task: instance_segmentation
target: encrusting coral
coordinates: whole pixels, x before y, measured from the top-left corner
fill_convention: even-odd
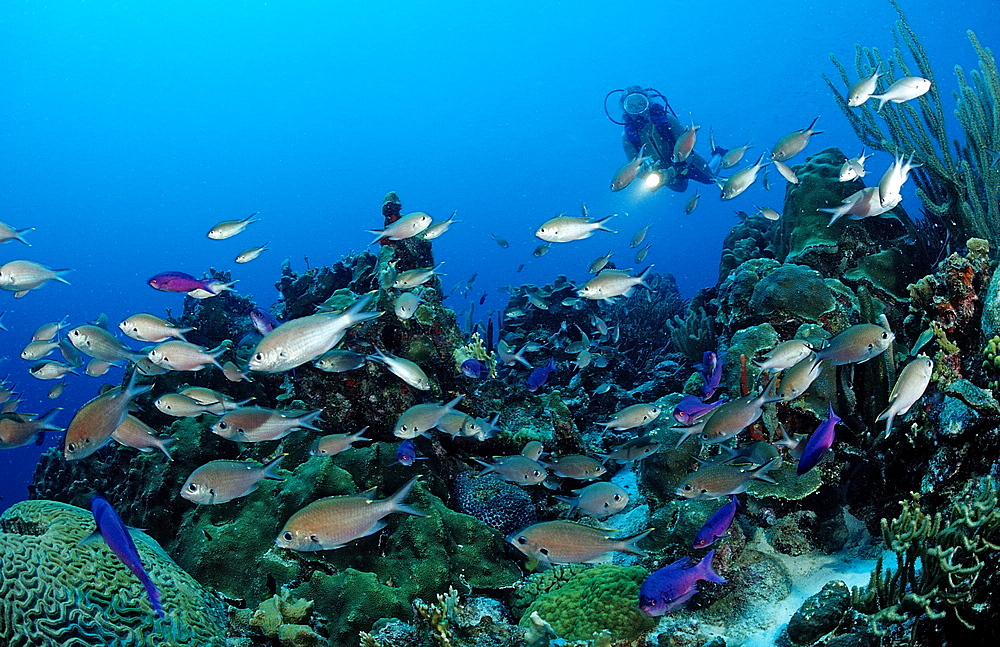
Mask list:
[[[92,647],[96,645],[141,645],[153,647],[216,647],[225,643],[226,615],[221,603],[172,561],[153,540],[139,532],[133,534],[140,557],[152,581],[161,590],[166,619],[159,620],[149,604],[141,582],[102,542],[80,544],[96,527],[89,512],[67,504],[42,499],[17,503],[0,517],[0,642],[7,647]]]

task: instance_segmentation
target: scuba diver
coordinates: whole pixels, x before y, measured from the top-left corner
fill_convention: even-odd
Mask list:
[[[671,160],[676,142],[685,130],[664,95],[655,89],[633,85],[623,89],[612,90],[605,97],[604,104],[605,112],[611,121],[624,127],[623,138],[623,147],[630,160],[636,161],[641,151],[646,158],[637,173],[644,178],[656,172],[659,182],[647,182],[647,186],[653,191],[664,185],[677,192],[686,191],[689,179],[705,184],[716,183],[716,176],[722,157],[727,151],[711,142],[713,159],[709,162],[693,151],[685,161],[676,163]],[[619,103],[623,113],[623,121],[615,120],[608,111],[607,101],[614,93],[620,93]]]

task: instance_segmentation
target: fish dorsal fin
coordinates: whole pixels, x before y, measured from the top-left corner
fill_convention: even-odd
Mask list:
[[[358,498],[365,499],[371,501],[376,499],[376,494],[377,488],[373,487],[365,491],[359,493],[347,495],[353,498]]]
[[[98,316],[93,322],[92,325],[99,327],[107,331],[110,331],[109,327],[109,323],[107,314],[102,312]]]

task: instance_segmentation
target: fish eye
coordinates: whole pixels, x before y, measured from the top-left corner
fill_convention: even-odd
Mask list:
[[[254,358],[258,361],[262,361],[263,359],[263,354],[261,353],[257,353]]]
[[[622,499],[621,495],[617,494],[616,493],[613,497],[614,502],[615,501],[619,501]]]
[[[538,470],[534,470],[532,473],[533,476],[537,477],[541,475],[541,474]]]
[[[189,483],[187,486],[187,490],[190,492],[196,492],[197,490],[197,485],[193,483]]]
[[[72,453],[76,451],[76,445],[73,443],[71,443],[67,445],[67,450],[71,453]]]
[[[221,429],[226,429],[228,426],[226,422],[222,421],[221,420],[218,424],[218,427]]]
[[[684,491],[690,491],[692,490],[692,486],[689,484],[687,484],[683,486]]]
[[[701,436],[700,436],[702,440],[709,440],[709,437],[707,433],[702,433]]]
[[[883,332],[881,335],[882,339],[887,339],[889,335],[887,332]]]
[[[286,541],[290,541],[293,539],[293,535],[291,532],[287,531],[282,534],[282,538]]]
[[[522,536],[516,539],[517,543],[521,545],[525,545],[528,543],[526,537]]]

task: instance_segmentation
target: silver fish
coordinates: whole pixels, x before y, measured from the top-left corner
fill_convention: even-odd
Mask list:
[[[403,503],[416,482],[415,477],[389,498],[380,500],[374,498],[375,488],[353,495],[328,497],[317,500],[294,514],[283,527],[275,542],[279,548],[301,551],[312,551],[337,549],[357,539],[376,533],[386,525],[382,519],[390,514],[403,513],[422,517],[426,515]]]
[[[396,289],[405,290],[415,288],[428,282],[437,274],[436,270],[444,263],[442,262],[431,268],[422,268],[404,271],[397,275],[393,282],[392,287]]]
[[[629,297],[636,286],[649,288],[645,280],[653,266],[649,265],[639,276],[634,277],[621,270],[606,270],[588,281],[576,291],[578,296],[592,300],[598,300],[613,301],[616,297]]]
[[[699,436],[702,442],[708,444],[722,442],[733,437],[760,418],[764,404],[782,399],[775,392],[777,376],[774,376],[759,394],[749,394],[725,403],[713,410],[703,419],[702,428]]]
[[[32,361],[38,360],[48,355],[59,346],[59,342],[43,341],[32,341],[26,345],[20,354],[20,357],[25,360]]]
[[[121,444],[138,450],[144,453],[156,450],[161,451],[169,460],[173,460],[168,448],[176,439],[168,436],[158,437],[155,431],[140,420],[131,415],[126,415],[124,421],[111,433],[111,438]]]
[[[695,191],[697,192],[693,195],[686,201],[684,209],[686,215],[690,215],[696,208],[698,204],[700,197],[700,191]]]
[[[608,253],[594,260],[590,265],[588,271],[593,274],[597,274],[601,272],[609,262],[611,257],[613,256],[613,252],[609,250]]]
[[[158,410],[167,415],[178,417],[196,417],[208,413],[214,413],[214,406],[203,404],[188,396],[177,393],[169,393],[161,396],[155,400],[154,404]]]
[[[821,371],[822,360],[817,360],[816,353],[812,352],[784,372],[777,390],[777,395],[780,396],[782,402],[788,402],[803,394],[818,377]]]
[[[647,224],[638,231],[636,233],[633,237],[630,242],[630,248],[636,248],[641,244],[645,238],[652,224]]]
[[[745,191],[755,182],[758,172],[763,167],[762,163],[764,155],[763,152],[754,165],[745,168],[738,171],[728,178],[723,185],[721,191],[721,199],[726,200],[733,199]]]
[[[911,76],[902,78],[893,83],[883,94],[872,94],[870,98],[879,100],[879,104],[878,111],[881,111],[886,102],[901,103],[921,96],[929,91],[932,84],[930,80],[920,77]]]
[[[126,386],[115,387],[87,402],[75,414],[66,431],[63,454],[66,460],[79,460],[87,457],[94,453],[110,439],[111,435],[124,421],[127,414],[129,405],[134,398],[150,390],[151,386],[141,386],[136,383],[138,373],[134,372]]]
[[[847,105],[851,107],[857,107],[865,103],[872,95],[875,92],[878,78],[881,76],[880,67],[869,77],[861,79],[850,88],[847,95]]]
[[[272,373],[290,370],[315,359],[330,350],[342,340],[347,330],[353,326],[380,316],[381,312],[363,312],[371,297],[366,295],[345,311],[339,314],[327,313],[308,316],[286,322],[278,326],[262,339],[251,354],[248,366],[251,371]]]
[[[65,326],[69,316],[67,315],[60,320],[61,321],[43,324],[36,329],[32,336],[32,341],[49,341],[53,340],[59,331]]]
[[[491,472],[496,473],[504,480],[522,485],[536,485],[542,483],[547,476],[547,471],[545,466],[537,460],[533,460],[523,455],[502,457],[494,457],[494,463],[488,463],[477,459],[473,459],[485,468],[478,476],[482,476]]]
[[[212,432],[222,437],[235,442],[260,442],[280,439],[300,428],[319,430],[312,424],[320,421],[321,409],[297,416],[291,415],[287,412],[259,407],[242,407],[226,414],[212,426]]]
[[[411,386],[422,391],[430,390],[432,385],[426,373],[415,363],[407,359],[384,353],[381,349],[375,346],[375,354],[367,356],[370,359],[383,364],[395,375]]]
[[[32,227],[18,230],[5,223],[0,222],[0,243],[8,242],[12,240],[16,240],[28,246],[32,246],[23,237],[23,235],[36,229]]]
[[[773,209],[768,207],[758,207],[758,215],[760,215],[766,219],[773,221],[778,221],[782,215]]]
[[[76,373],[73,366],[60,362],[52,360],[43,360],[33,365],[29,368],[29,372],[34,378],[45,380],[62,378],[68,373]]]
[[[614,174],[610,185],[611,191],[620,191],[629,185],[634,179],[643,163],[651,158],[644,155],[645,144],[643,145],[634,158],[630,160],[620,167]]]
[[[266,246],[271,243],[266,243],[263,245],[246,249],[238,254],[235,260],[236,263],[241,264],[247,263],[259,257],[261,253],[270,249]]]
[[[172,371],[198,371],[210,364],[214,365],[221,369],[222,365],[218,362],[217,357],[223,353],[227,347],[223,345],[211,350],[207,350],[203,347],[180,340],[173,340],[159,344],[149,351],[148,357],[154,364]]]
[[[617,539],[610,536],[614,530],[598,528],[579,523],[567,521],[548,521],[534,524],[508,536],[506,541],[530,558],[544,564],[577,563],[595,563],[607,560],[612,552],[625,552],[642,556],[647,554],[635,544],[651,533],[652,529],[631,537]]]
[[[198,403],[212,407],[209,412],[219,416],[229,411],[233,411],[247,404],[254,399],[253,397],[240,401],[236,401],[229,396],[209,388],[201,387],[186,387],[179,392],[180,394],[188,397],[194,400]]]
[[[194,503],[202,505],[213,505],[225,503],[250,494],[258,489],[260,481],[267,478],[278,480],[284,479],[276,473],[285,455],[281,455],[266,465],[250,461],[214,460],[196,469],[186,480],[180,491],[182,497]]]
[[[433,223],[419,236],[425,240],[433,240],[441,236],[449,229],[451,225],[461,221],[453,220],[458,211],[452,213],[449,219],[444,221]]]
[[[617,513],[624,509],[629,503],[629,497],[626,491],[616,484],[609,482],[596,482],[585,487],[574,491],[575,497],[554,497],[571,505],[567,515],[578,509],[584,514],[600,519]]]
[[[776,372],[790,368],[810,355],[814,349],[808,342],[797,339],[793,339],[781,343],[765,355],[762,360],[753,362],[764,371]]]
[[[890,395],[888,407],[878,417],[875,421],[886,420],[885,436],[889,434],[896,416],[907,413],[913,405],[922,397],[930,382],[934,368],[934,360],[921,356],[911,361],[902,369]]]
[[[773,165],[786,181],[792,184],[798,184],[800,181],[795,172],[787,165],[785,163],[778,160],[772,160]]]
[[[826,360],[833,366],[864,362],[880,354],[890,347],[894,340],[894,333],[876,324],[858,324],[847,328],[830,340],[829,344],[817,352],[817,359]]]
[[[105,329],[99,326],[87,324],[76,327],[68,332],[67,336],[71,344],[87,356],[113,363],[134,361],[146,354],[133,351],[115,338]]]
[[[0,266],[0,289],[16,293],[15,298],[23,297],[29,291],[40,287],[45,283],[52,280],[69,285],[68,281],[64,279],[62,275],[71,271],[70,269],[62,269],[54,270],[44,265],[30,261],[22,260],[13,260]]]
[[[323,371],[332,373],[348,371],[363,367],[367,361],[367,356],[363,354],[347,350],[332,350],[323,354],[312,362],[313,366]]]
[[[608,220],[618,215],[613,214],[598,220],[591,220],[587,218],[561,215],[551,219],[542,224],[535,232],[535,236],[549,243],[562,243],[582,240],[590,237],[598,230],[616,233],[605,226]]]
[[[773,147],[771,155],[772,159],[776,161],[783,162],[793,157],[803,150],[808,143],[811,136],[821,133],[825,131],[815,131],[812,129],[819,117],[816,117],[806,129],[797,130],[782,137],[778,141]]]
[[[222,370],[226,379],[232,382],[239,382],[243,381],[252,382],[253,380],[234,363],[232,361],[228,361],[223,364]]]
[[[449,413],[454,412],[454,408],[462,399],[465,395],[460,395],[444,405],[436,404],[419,404],[411,406],[401,414],[394,426],[394,436],[404,439],[411,439],[421,435],[427,435],[430,430],[437,426],[441,419]]]
[[[774,483],[776,482],[766,473],[781,463],[781,458],[776,458],[754,470],[745,470],[739,466],[723,464],[704,464],[695,472],[688,475],[674,491],[677,495],[686,499],[707,500],[744,492],[752,480],[756,479]]]
[[[332,434],[326,435],[316,440],[312,445],[309,451],[310,456],[334,456],[352,447],[353,443],[361,441],[367,442],[371,440],[363,435],[369,427],[365,427],[353,434]]]
[[[407,239],[418,235],[422,233],[430,227],[432,222],[432,217],[423,212],[414,212],[401,217],[394,222],[389,224],[384,230],[369,230],[369,233],[376,234],[376,238],[369,244],[374,244],[383,239],[395,241]]]
[[[420,304],[423,302],[422,296],[413,292],[404,292],[396,298],[394,305],[394,311],[397,317],[402,320],[407,320],[413,317]]]
[[[743,157],[745,153],[751,146],[751,142],[748,142],[744,145],[730,150],[724,154],[721,160],[721,169],[728,169],[736,165]]]
[[[593,480],[605,474],[607,470],[599,460],[586,455],[572,454],[560,457],[548,463],[542,463],[545,467],[557,476],[579,480]]]
[[[652,246],[647,244],[647,245],[638,251],[635,256],[635,263],[642,263],[646,258]]]
[[[229,220],[223,221],[217,224],[208,231],[207,237],[214,240],[221,240],[229,238],[241,233],[248,225],[259,221],[252,218],[260,212],[255,212],[246,218],[241,220]]]
[[[653,404],[635,404],[627,407],[614,414],[608,422],[598,423],[608,429],[619,431],[631,429],[644,426],[653,422],[662,412],[661,408]]]

